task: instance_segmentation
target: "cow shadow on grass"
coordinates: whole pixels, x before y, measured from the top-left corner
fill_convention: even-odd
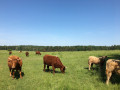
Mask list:
[[[47,70],[49,69],[45,69],[45,72],[53,73],[53,70],[51,69]],[[55,73],[63,73],[61,71],[57,70],[55,70]]]
[[[16,71],[15,74],[15,79],[19,79],[20,77],[20,75],[18,71]],[[21,72],[22,77],[24,77],[25,73],[24,75],[24,72]]]
[[[101,69],[100,69],[99,65],[93,65],[93,70],[92,68],[89,72],[91,76],[98,75],[99,77],[99,79],[97,79],[104,83],[106,83],[106,77],[107,79],[106,74],[106,61],[109,59],[113,59],[120,60],[120,55],[112,54],[113,55],[108,55],[108,57],[105,61],[104,64]],[[109,82],[111,82],[113,84],[120,84],[120,75],[118,75],[114,72],[113,72]],[[87,69],[89,68],[85,68],[83,69]]]

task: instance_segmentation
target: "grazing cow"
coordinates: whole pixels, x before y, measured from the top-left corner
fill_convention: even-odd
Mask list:
[[[36,51],[36,55],[41,55],[40,51]]]
[[[106,82],[107,86],[109,84],[109,80],[112,74],[112,72],[114,72],[118,74],[119,76],[120,74],[120,60],[110,59],[108,61],[107,59],[106,66],[106,75],[107,77]]]
[[[12,53],[12,51],[9,51],[9,55],[13,54]]]
[[[49,71],[49,66],[52,66],[53,70],[53,75],[55,72],[55,68],[60,68],[61,72],[64,73],[65,73],[65,67],[57,56],[46,55],[43,57],[44,69],[45,72],[45,68],[47,64],[47,68]]]
[[[23,52],[21,51],[20,49],[19,53]]]
[[[24,53],[27,55],[25,56],[29,56],[29,52]]]
[[[17,56],[12,55],[8,57],[8,65],[10,72],[10,76],[12,76],[12,74],[14,79],[14,73],[15,73],[14,70],[18,71],[19,69],[20,73],[19,71],[20,75],[20,78],[22,78],[21,72],[22,64],[22,59]]]
[[[107,56],[103,56],[98,58],[99,57],[91,56],[90,56],[88,61],[89,67],[89,71],[92,66],[93,69],[93,64],[99,64],[100,66],[101,67],[102,67],[104,63],[106,58],[107,58]]]

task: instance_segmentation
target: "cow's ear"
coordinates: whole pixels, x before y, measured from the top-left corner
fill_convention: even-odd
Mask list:
[[[21,62],[21,58],[20,58],[16,60],[19,62]]]
[[[23,59],[19,58],[17,60],[19,61]]]

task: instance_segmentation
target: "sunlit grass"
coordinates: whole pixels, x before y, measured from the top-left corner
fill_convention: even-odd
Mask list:
[[[22,71],[24,74],[23,78],[21,80],[20,78],[16,79],[13,80],[12,77],[9,76],[9,70],[7,65],[8,51],[1,50],[0,53],[0,90],[97,90],[95,89],[102,90],[111,90],[116,89],[116,90],[120,89],[120,84],[119,86],[120,81],[115,82],[114,77],[115,79],[115,75],[111,78],[109,86],[108,87],[105,83],[106,77],[103,70],[102,74],[100,70],[97,66],[94,65],[93,67],[98,69],[88,71],[88,57],[91,56],[107,56],[110,58],[120,59],[120,52],[119,50],[107,51],[92,51],[66,52],[41,52],[42,54],[41,56],[37,55],[36,56],[34,51],[30,51],[29,53],[30,53],[29,57],[27,57],[25,56],[25,52],[24,50],[21,54],[17,51],[11,51],[13,52],[12,55],[16,55],[22,58],[23,62]],[[46,54],[55,55],[59,57],[64,65],[67,67],[65,75],[60,72],[60,69],[56,69],[57,72],[56,72],[54,76],[52,72],[43,72],[43,56]],[[49,68],[52,70],[52,67]]]

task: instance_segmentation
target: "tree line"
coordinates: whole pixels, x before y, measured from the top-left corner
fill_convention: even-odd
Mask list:
[[[120,45],[105,46],[39,46],[25,45],[20,45],[18,46],[0,46],[0,50],[10,50],[8,51],[12,50],[25,51],[41,51],[43,52],[48,51],[46,52],[51,51],[85,51],[100,50],[120,50]]]

